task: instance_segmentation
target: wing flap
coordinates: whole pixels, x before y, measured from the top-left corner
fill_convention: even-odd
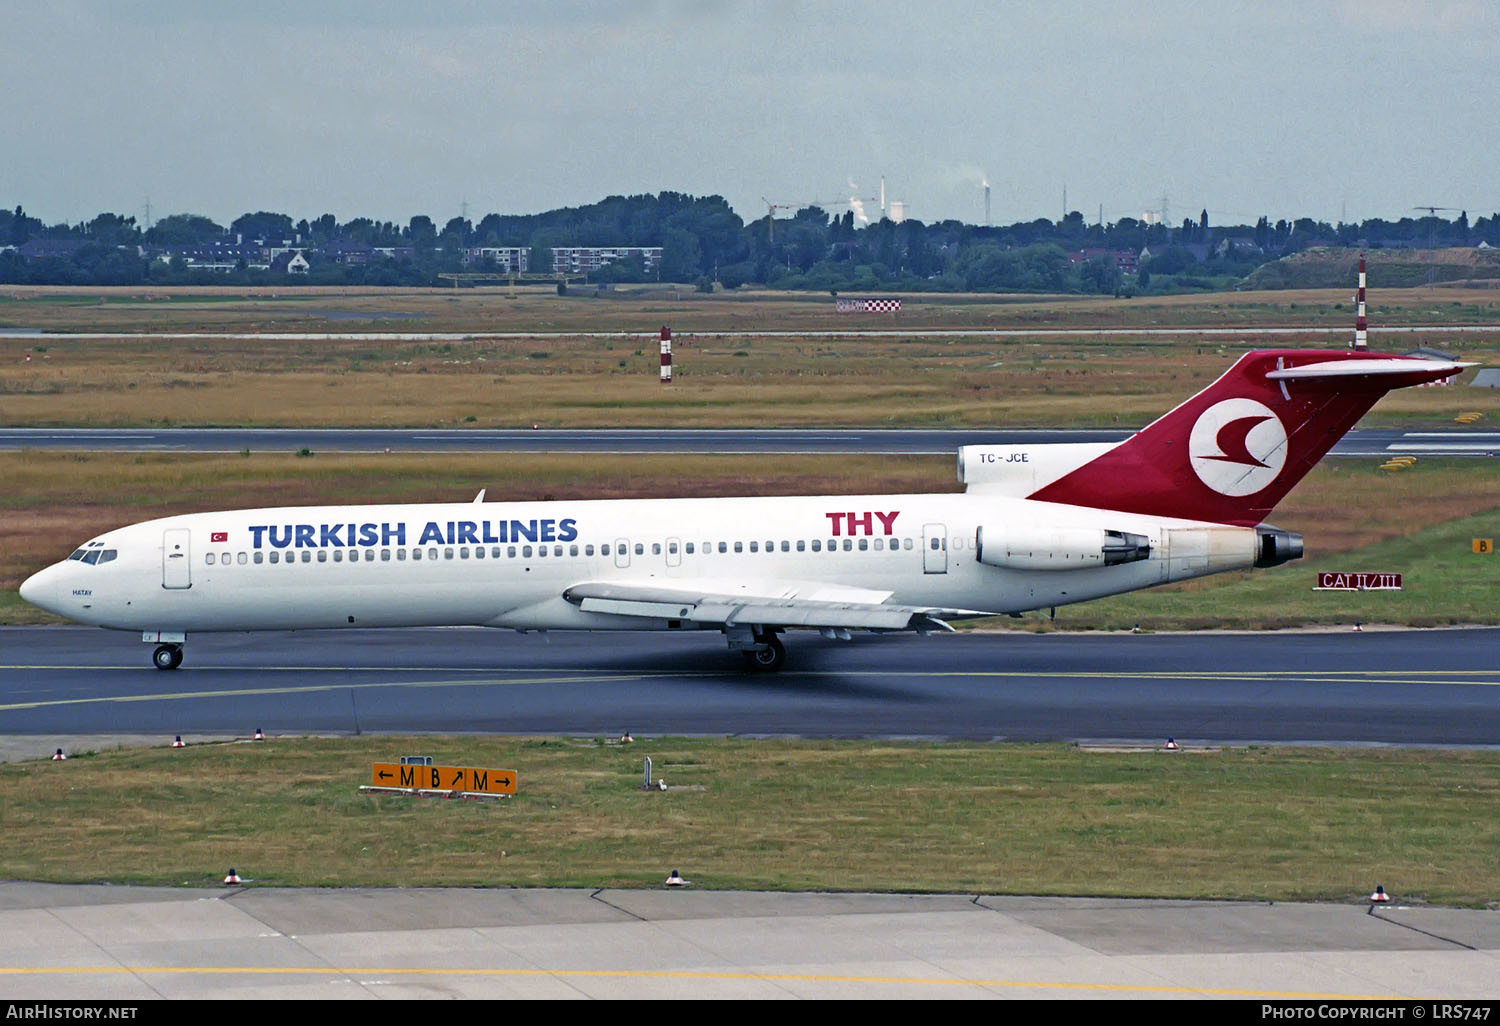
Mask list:
[[[909,626],[922,609],[885,603],[891,592],[826,585],[818,582],[758,582],[743,584],[732,593],[713,586],[638,584],[623,582],[598,582],[576,585],[565,590],[564,598],[586,611],[659,619],[674,619],[729,626],[751,624],[804,627],[836,627],[899,630]]]

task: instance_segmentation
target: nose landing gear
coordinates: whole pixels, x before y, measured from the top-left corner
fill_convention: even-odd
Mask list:
[[[181,645],[169,644],[162,644],[155,649],[153,655],[153,663],[158,670],[174,670],[181,665],[183,658],[183,649]]]

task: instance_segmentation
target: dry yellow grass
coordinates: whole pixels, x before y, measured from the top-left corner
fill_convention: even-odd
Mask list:
[[[1141,426],[1216,378],[1244,347],[1206,339],[1091,338],[1082,335],[1038,340],[965,338],[821,339],[774,337],[678,342],[673,384],[659,385],[657,348],[652,340],[612,338],[480,339],[459,342],[351,340],[281,341],[235,336],[210,339],[0,340],[0,397],[10,426],[254,425],[263,426],[687,427],[708,426]],[[1450,422],[1461,406],[1500,420],[1500,392],[1459,388],[1409,390],[1387,397],[1370,420]],[[1466,337],[1466,358],[1500,360],[1500,345]],[[1276,337],[1275,345],[1327,345],[1326,337]]]

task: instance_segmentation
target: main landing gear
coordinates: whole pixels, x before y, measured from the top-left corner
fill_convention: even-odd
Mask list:
[[[181,665],[183,658],[183,649],[181,645],[169,644],[162,644],[155,649],[152,657],[153,663],[158,670],[174,670]]]
[[[785,647],[778,637],[778,631],[773,628],[762,628],[734,627],[725,630],[726,639],[731,650],[740,651],[745,657],[750,669],[755,672],[776,672],[782,668],[786,659]]]

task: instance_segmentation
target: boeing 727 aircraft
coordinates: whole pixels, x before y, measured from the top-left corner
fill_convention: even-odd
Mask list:
[[[786,660],[780,633],[800,628],[848,639],[850,631],[944,630],[952,619],[1036,610],[1230,570],[1272,566],[1302,556],[1302,537],[1261,524],[1274,506],[1387,390],[1447,378],[1469,364],[1350,351],[1272,350],[1247,353],[1210,386],[1122,443],[964,446],[957,455],[963,494],[934,494],[486,503],[368,506],[275,508],[180,515],[111,530],[24,581],[19,594],[28,602],[79,622],[142,633],[160,670],[177,668],[189,633],[352,627],[476,625],[523,630],[717,630],[759,670],[778,670]]]

